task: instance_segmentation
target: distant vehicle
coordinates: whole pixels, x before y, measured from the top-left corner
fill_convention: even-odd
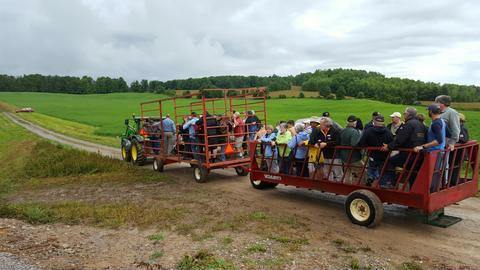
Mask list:
[[[18,109],[17,108],[16,113],[27,112],[27,113],[34,112],[34,110],[32,108],[28,107],[24,108]]]

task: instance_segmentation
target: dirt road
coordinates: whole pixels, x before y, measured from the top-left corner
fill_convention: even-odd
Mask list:
[[[405,207],[393,205],[386,205],[384,219],[381,225],[374,229],[368,229],[351,224],[344,213],[343,206],[344,197],[323,193],[286,187],[279,187],[275,189],[262,191],[254,190],[250,185],[248,177],[237,177],[232,170],[218,170],[211,173],[207,184],[208,189],[216,190],[243,201],[247,201],[252,209],[266,207],[270,210],[300,216],[309,220],[309,226],[318,236],[319,245],[323,241],[331,241],[338,238],[347,239],[358,245],[367,245],[379,255],[387,261],[395,261],[399,262],[413,260],[426,262],[430,265],[441,266],[445,269],[478,269],[480,262],[480,202],[480,198],[471,198],[463,201],[459,204],[446,208],[446,214],[461,217],[463,221],[449,228],[444,229],[423,224],[407,212]],[[5,114],[13,121],[40,136],[75,147],[109,156],[119,157],[119,151],[110,147],[102,146],[67,137],[34,125],[11,114]],[[165,174],[180,177],[192,178],[192,172],[189,167],[181,165],[166,166]]]

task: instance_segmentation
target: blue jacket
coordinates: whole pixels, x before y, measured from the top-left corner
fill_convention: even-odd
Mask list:
[[[290,147],[294,152],[296,147],[295,158],[298,159],[303,159],[306,157],[308,150],[309,149],[305,146],[298,146],[299,143],[304,143],[309,140],[309,136],[307,132],[303,131],[294,136],[288,143],[288,147]]]
[[[446,143],[446,125],[445,121],[441,118],[440,118],[433,121],[432,122],[428,130],[427,135],[427,142],[429,143],[435,140],[439,143],[439,145],[432,147],[428,148],[427,151],[430,152],[437,150],[441,150],[445,149]]]
[[[275,139],[277,134],[272,132],[271,134],[267,134],[267,133],[259,140],[263,143],[267,143],[265,147],[265,157],[272,157],[275,153],[275,157],[277,155],[276,152],[272,147],[270,143]]]

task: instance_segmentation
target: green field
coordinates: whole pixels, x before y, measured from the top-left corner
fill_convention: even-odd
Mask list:
[[[80,138],[111,145],[117,145],[115,137],[121,134],[124,128],[123,120],[130,117],[132,113],[139,114],[139,102],[161,98],[161,95],[148,93],[126,93],[83,95],[40,93],[0,93],[0,102],[11,104],[17,107],[33,107],[37,113],[29,114],[22,114],[22,116],[34,122],[60,132]],[[301,99],[292,98],[288,99],[271,99],[267,101],[268,123],[274,123],[280,120],[298,119],[313,116],[319,116],[325,111],[329,111],[333,119],[342,125],[349,114],[353,114],[361,118],[366,124],[372,111],[378,111],[385,115],[398,111],[402,112],[406,106],[386,103],[376,101],[355,99],[347,100]],[[467,116],[467,124],[472,138],[480,138],[480,111],[460,111]],[[425,108],[419,105],[418,110],[425,113]],[[172,109],[167,109],[170,113]]]

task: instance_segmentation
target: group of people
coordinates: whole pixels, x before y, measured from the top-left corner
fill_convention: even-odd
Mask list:
[[[360,119],[352,114],[346,120],[346,127],[342,128],[330,118],[330,114],[326,112],[320,117],[311,117],[308,122],[281,121],[277,127],[267,126],[257,134],[258,140],[263,145],[262,149],[264,158],[263,169],[276,173],[293,174],[299,176],[315,178],[319,176],[332,181],[340,181],[344,178],[346,182],[363,181],[367,186],[379,180],[380,188],[391,189],[396,187],[397,182],[396,167],[404,167],[418,169],[421,164],[423,155],[418,155],[418,159],[403,149],[409,149],[416,153],[423,151],[431,152],[437,150],[449,149],[453,150],[456,143],[464,143],[468,141],[468,131],[465,126],[465,116],[451,108],[451,97],[442,94],[427,108],[428,116],[432,119],[429,128],[424,123],[425,117],[412,107],[407,107],[403,113],[397,112],[390,114],[391,121],[388,125],[384,116],[378,112],[373,112],[371,120],[364,127]],[[459,149],[453,161],[449,151],[439,151],[435,168],[437,172],[432,183],[431,189],[435,190],[440,183],[440,167],[446,163],[446,171],[452,166],[450,185],[455,185],[461,166],[453,166],[461,161],[464,153]],[[366,161],[367,170],[365,179],[359,179]],[[412,185],[417,174],[411,173],[407,184]],[[444,173],[444,180],[447,181],[449,173]],[[385,164],[387,168],[382,172]],[[370,149],[365,152],[361,149]]]
[[[248,141],[253,141],[261,126],[261,122],[253,110],[245,111],[245,117],[242,117],[241,113],[234,111],[231,117],[223,114],[216,115],[212,115],[208,112],[203,115],[199,115],[195,112],[191,112],[190,115],[184,117],[183,122],[177,128],[175,123],[168,114],[162,120],[164,150],[166,155],[174,154],[173,151],[176,147],[185,159],[194,159],[203,161],[206,157],[206,153],[209,152],[209,156],[212,162],[219,161],[226,161],[229,155],[238,158],[243,158],[246,153],[246,146]],[[232,145],[231,151],[227,151],[227,145]]]

